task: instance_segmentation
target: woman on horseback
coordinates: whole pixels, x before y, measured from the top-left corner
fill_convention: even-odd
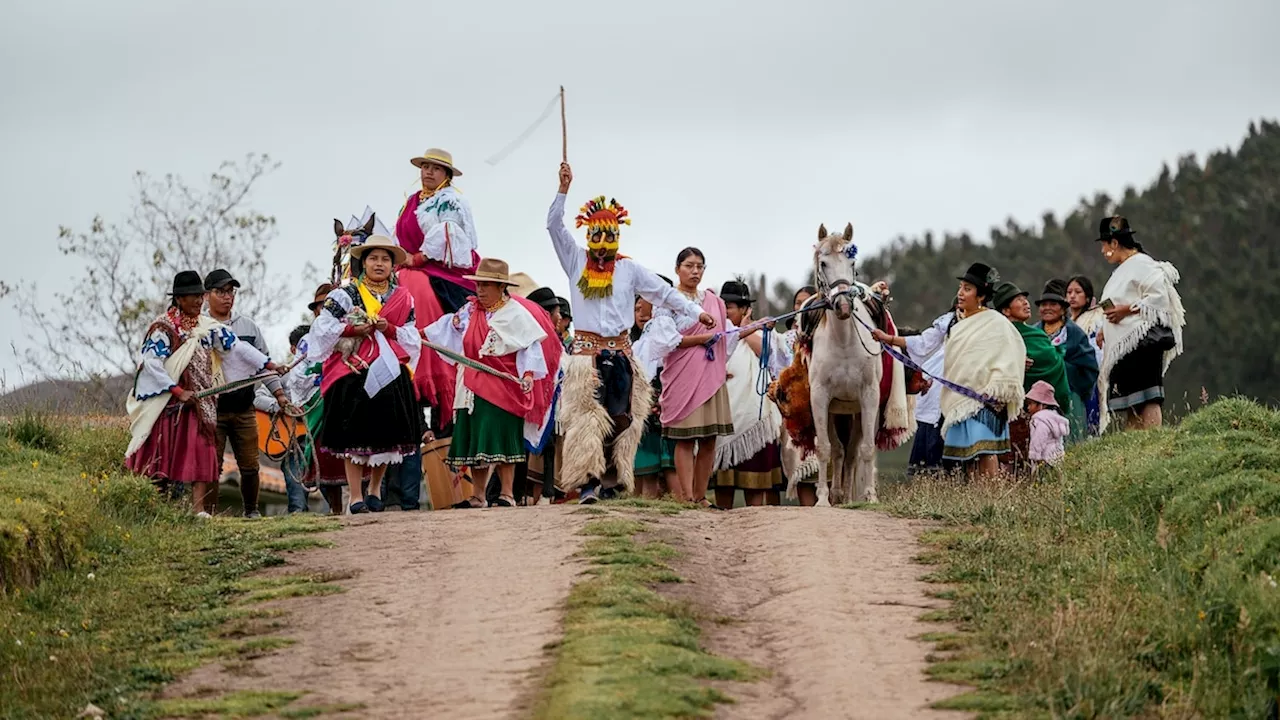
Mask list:
[[[433,147],[409,162],[419,169],[422,189],[409,197],[399,215],[395,229],[396,240],[408,256],[398,268],[399,284],[414,297],[417,327],[421,331],[445,314],[457,312],[476,291],[475,283],[465,278],[479,264],[478,245],[475,224],[469,203],[451,184],[462,172],[453,165],[451,153]],[[420,400],[436,409],[433,413],[433,425],[448,424],[453,405],[455,382],[454,368],[432,353],[423,353],[415,370],[414,381]]]

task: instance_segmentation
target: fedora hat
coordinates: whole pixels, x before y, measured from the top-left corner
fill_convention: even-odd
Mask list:
[[[1036,305],[1052,302],[1065,306],[1069,305],[1065,296],[1067,283],[1059,279],[1052,279],[1045,284],[1041,295],[1036,301]]]
[[[1017,285],[1011,282],[1006,281],[998,284],[994,290],[993,307],[997,310],[1001,310],[1006,307],[1016,298],[1020,296],[1029,296],[1029,293],[1020,289]]]
[[[1124,216],[1112,216],[1099,221],[1099,237],[1094,240],[1097,242],[1103,242],[1128,236],[1132,236],[1138,233],[1131,228],[1129,221]]]
[[[453,165],[453,161],[451,153],[442,149],[436,148],[429,148],[420,156],[412,158],[410,161],[413,166],[420,168],[424,165],[431,164],[446,168],[456,177],[463,175],[462,171]]]
[[[314,294],[314,298],[313,302],[307,305],[308,310],[314,312],[317,307],[323,304],[333,289],[332,283],[322,283],[317,288]]]
[[[751,295],[750,287],[745,283],[740,281],[726,281],[722,286],[720,294],[722,301],[729,303],[748,305],[752,304],[754,301]]]
[[[174,278],[172,292],[169,294],[174,297],[178,297],[196,295],[204,295],[206,291],[204,283],[197,272],[188,270],[177,273]]]
[[[559,301],[552,289],[546,287],[542,287],[536,289],[527,295],[526,299],[535,303],[550,313],[559,308]]]
[[[480,261],[476,268],[475,274],[462,276],[466,279],[477,282],[490,282],[513,286],[517,284],[510,279],[509,267],[507,262],[494,258],[485,258]]]
[[[999,282],[999,274],[996,269],[983,263],[973,263],[962,276],[957,276],[958,280],[968,282],[978,288],[984,296],[991,297],[995,283]]]
[[[382,249],[392,253],[394,265],[400,265],[406,262],[408,254],[389,237],[382,235],[371,235],[362,243],[350,247],[349,254],[351,258],[363,261],[364,256],[373,249]]]
[[[562,317],[569,320],[573,319],[570,301],[564,298],[557,296],[557,301],[560,307]]]
[[[1054,387],[1047,382],[1042,380],[1034,383],[1031,389],[1026,393],[1026,399],[1047,406],[1057,408],[1058,406],[1055,396]]]

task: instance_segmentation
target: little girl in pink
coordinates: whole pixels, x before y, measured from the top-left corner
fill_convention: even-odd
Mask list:
[[[1031,415],[1030,426],[1030,442],[1029,459],[1039,472],[1045,465],[1054,466],[1065,456],[1065,440],[1070,433],[1069,421],[1058,412],[1053,386],[1044,381],[1037,381],[1026,395],[1026,410]]]

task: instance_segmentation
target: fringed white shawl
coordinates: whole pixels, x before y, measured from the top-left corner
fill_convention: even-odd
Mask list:
[[[727,370],[730,377],[726,383],[735,434],[716,444],[715,469],[730,469],[750,459],[779,437],[782,419],[777,406],[767,398],[762,398],[756,391],[760,373],[759,359],[746,342],[740,342],[728,361]],[[763,414],[760,408],[763,400]]]
[[[1142,339],[1158,324],[1171,329],[1175,339],[1175,347],[1164,353],[1163,371],[1167,371],[1172,361],[1183,352],[1183,329],[1185,325],[1185,310],[1175,286],[1180,280],[1179,272],[1171,263],[1158,261],[1144,253],[1138,253],[1119,265],[1108,280],[1101,297],[1118,305],[1136,305],[1137,313],[1127,316],[1118,323],[1107,322],[1103,327],[1104,341],[1104,353],[1099,375],[1100,402],[1105,410],[1108,394],[1110,373],[1119,361],[1137,348]],[[1105,430],[1108,420],[1108,413],[1102,412],[1101,428]]]
[[[992,310],[984,310],[959,321],[952,327],[945,345],[944,378],[1007,404],[1006,416],[1012,420],[1021,412],[1024,399],[1024,385],[1026,349],[1019,333],[1005,316]],[[944,424],[941,431],[944,436],[950,428],[975,416],[983,407],[982,403],[944,387],[941,392],[940,403]]]

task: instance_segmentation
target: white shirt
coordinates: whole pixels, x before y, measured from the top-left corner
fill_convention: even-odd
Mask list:
[[[954,313],[948,312],[936,318],[931,327],[924,329],[919,335],[906,337],[907,351],[909,357],[921,365],[927,375],[936,376],[942,375],[945,358],[945,336]],[[935,426],[941,420],[940,397],[943,386],[935,381],[928,391],[918,397],[915,408],[916,421]]]
[[[415,211],[415,216],[424,235],[424,240],[420,251],[428,258],[450,266],[472,268],[472,251],[478,248],[475,224],[468,202],[451,186],[446,186],[427,199],[420,202]]]
[[[559,260],[569,280],[571,305],[575,330],[593,333],[605,337],[616,337],[630,330],[634,322],[634,300],[638,294],[657,308],[664,307],[695,322],[703,311],[700,306],[690,301],[652,272],[630,259],[619,257],[614,266],[612,294],[606,298],[585,299],[577,286],[587,262],[587,249],[575,241],[564,224],[565,194],[557,194],[548,212],[547,227]]]
[[[533,334],[523,333],[535,339],[524,345],[514,347],[492,327],[480,351],[481,356],[502,356],[515,353],[517,372],[522,378],[527,372],[536,380],[546,377],[548,369],[540,342],[547,336],[538,329]],[[470,321],[470,304],[462,306],[456,314],[459,321],[458,328],[453,325],[454,314],[444,315],[424,330],[429,341],[465,356],[463,343]],[[524,315],[528,318],[512,319],[514,324],[524,320],[538,328],[536,322],[523,306],[515,302],[507,302],[496,312],[486,312],[486,317],[501,323],[501,315]],[[474,393],[464,385],[464,373],[457,372],[454,410],[474,410]],[[452,358],[441,355],[442,360],[451,365],[457,364]]]

